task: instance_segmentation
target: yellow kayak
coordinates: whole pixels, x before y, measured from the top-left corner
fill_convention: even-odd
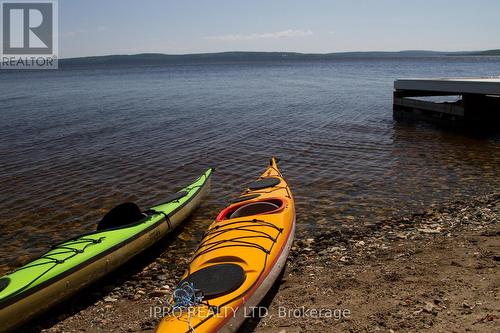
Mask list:
[[[259,304],[284,268],[295,233],[295,212],[294,199],[287,183],[278,169],[276,159],[272,158],[267,170],[227,207],[220,212],[203,237],[188,268],[170,300],[169,310],[156,329],[156,333],[194,332],[198,333],[219,332],[236,332],[253,308]]]

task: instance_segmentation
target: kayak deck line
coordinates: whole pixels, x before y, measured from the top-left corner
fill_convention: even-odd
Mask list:
[[[237,221],[223,225],[222,227],[235,224],[246,223],[242,226],[223,229],[221,228],[214,228],[209,230],[202,239],[202,240],[194,257],[193,260],[200,256],[215,250],[226,247],[240,246],[257,248],[267,254],[269,254],[273,247],[267,249],[260,245],[249,241],[242,241],[242,239],[261,238],[265,238],[271,240],[275,244],[279,235],[283,232],[283,228],[279,228],[270,222],[263,220],[253,219],[255,220],[249,220]],[[246,231],[257,234],[257,236],[244,236],[226,239],[220,241],[209,243],[210,240],[219,236],[226,232],[237,231]],[[268,233],[258,230],[252,230],[256,227],[269,227],[274,229],[279,233],[274,237]],[[237,243],[235,244],[218,246],[225,243]],[[206,239],[204,238],[209,236],[213,236]]]

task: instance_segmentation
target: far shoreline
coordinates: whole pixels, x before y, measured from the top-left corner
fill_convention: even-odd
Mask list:
[[[318,61],[342,59],[389,59],[451,57],[493,57],[500,56],[500,49],[492,49],[494,50],[476,51],[439,51],[417,50],[389,51],[364,51],[344,52],[322,53],[306,53],[282,51],[269,52],[251,51],[230,51],[207,53],[174,54],[154,53],[118,54],[61,58],[59,58],[60,65],[91,64],[134,63],[165,63],[188,62],[198,61],[203,62],[230,61],[238,62],[245,61],[276,61],[280,60],[295,61]]]

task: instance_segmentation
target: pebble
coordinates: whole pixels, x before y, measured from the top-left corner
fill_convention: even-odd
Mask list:
[[[438,234],[442,231],[441,230],[440,228],[435,229],[425,228],[418,228],[420,229],[416,229],[420,232],[428,234]]]
[[[437,310],[436,306],[432,303],[430,302],[426,302],[424,307],[423,310],[424,311],[428,313],[435,314],[437,314]]]
[[[148,294],[148,296],[153,297],[163,297],[167,295],[167,290],[154,290]]]
[[[104,298],[104,302],[116,302],[117,300],[118,299],[108,296]]]

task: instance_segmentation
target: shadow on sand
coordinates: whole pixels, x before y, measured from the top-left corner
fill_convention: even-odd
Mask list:
[[[269,291],[257,307],[257,309],[262,308],[268,309],[274,298],[278,292],[286,269],[286,266],[282,271]],[[262,318],[259,315],[258,310],[250,314],[249,312],[249,317],[243,324],[239,329],[238,333],[250,333],[254,332],[259,323]]]

